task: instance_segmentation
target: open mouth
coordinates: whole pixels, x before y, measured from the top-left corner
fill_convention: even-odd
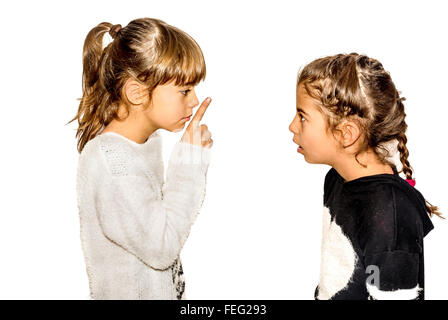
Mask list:
[[[293,141],[293,142],[298,145],[297,152],[299,152],[303,151],[303,147],[296,142],[294,138]]]

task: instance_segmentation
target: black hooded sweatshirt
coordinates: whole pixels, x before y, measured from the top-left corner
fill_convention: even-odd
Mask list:
[[[433,227],[426,210],[425,201],[421,193],[398,175],[396,168],[393,168],[395,174],[379,174],[360,178],[346,182],[333,167],[325,176],[324,193],[324,209],[322,239],[322,251],[320,279],[315,291],[315,299],[354,299],[358,300],[373,299],[424,299],[424,262],[423,239]]]

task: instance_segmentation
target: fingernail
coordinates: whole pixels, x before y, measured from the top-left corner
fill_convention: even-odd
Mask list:
[[[208,97],[206,98],[207,102],[210,102],[212,100],[210,99],[212,98]]]

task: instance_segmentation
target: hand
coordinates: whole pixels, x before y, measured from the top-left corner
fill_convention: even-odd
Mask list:
[[[181,141],[184,142],[209,148],[213,145],[213,141],[211,138],[211,134],[206,124],[201,124],[200,126],[200,122],[211,101],[211,98],[206,98],[202,103],[195,114],[187,127],[183,136],[182,137]]]

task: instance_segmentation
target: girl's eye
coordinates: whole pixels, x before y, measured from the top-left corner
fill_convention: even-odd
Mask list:
[[[189,91],[190,92],[192,90],[188,89],[180,92],[184,95],[187,95]]]

